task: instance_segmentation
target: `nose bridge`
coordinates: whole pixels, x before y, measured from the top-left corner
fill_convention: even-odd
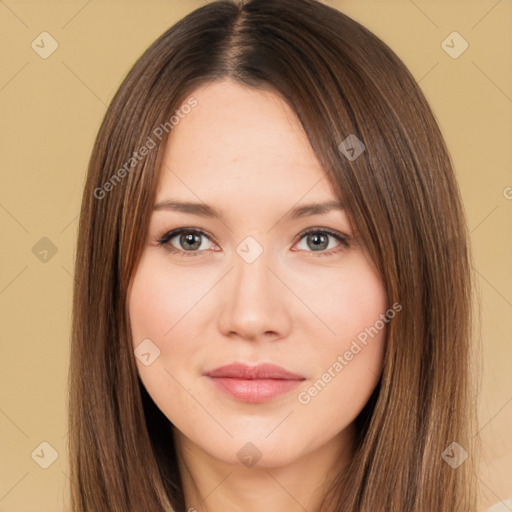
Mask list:
[[[233,257],[233,269],[228,280],[227,295],[221,317],[221,329],[227,334],[234,332],[243,337],[254,339],[269,333],[281,336],[285,335],[289,327],[288,315],[286,304],[285,290],[283,286],[268,267],[272,268],[272,251],[263,249],[260,244],[256,245],[255,240],[248,239],[239,244]]]
[[[267,250],[254,257],[252,248],[247,254],[248,258],[243,254],[241,255],[243,248],[239,246],[234,262],[233,280],[235,281],[234,286],[234,294],[240,298],[247,296],[252,296],[255,300],[259,295],[264,296],[269,296],[269,287],[272,287],[271,279],[272,275],[269,269],[271,262],[270,251]]]
[[[233,278],[235,281],[234,288],[237,295],[252,294],[255,298],[257,294],[268,295],[268,290],[272,285],[271,279],[272,275],[268,268],[273,266],[272,261],[272,256],[273,252],[269,244],[269,238],[260,233],[259,235],[247,235],[238,245],[235,250],[237,252],[233,256],[233,266],[234,264]]]

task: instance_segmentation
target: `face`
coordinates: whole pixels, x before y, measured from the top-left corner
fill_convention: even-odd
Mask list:
[[[370,396],[378,380],[383,357],[387,307],[383,285],[363,247],[358,244],[346,212],[341,207],[296,115],[277,95],[226,81],[206,85],[192,94],[199,104],[172,129],[165,152],[155,204],[145,248],[129,288],[129,311],[138,373],[151,398],[173,425],[174,432],[195,449],[230,464],[247,465],[247,455],[258,458],[258,465],[270,467],[292,462],[341,439]],[[331,208],[303,208],[331,202]],[[178,202],[199,204],[178,207]],[[214,370],[227,365],[236,365],[226,370]]]

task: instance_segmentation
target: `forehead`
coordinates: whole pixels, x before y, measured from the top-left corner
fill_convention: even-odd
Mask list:
[[[334,198],[330,185],[296,114],[283,99],[271,91],[252,88],[229,81],[208,84],[192,92],[189,96],[194,97],[198,104],[171,130],[165,150],[158,188],[157,200],[170,193],[192,199],[223,199],[235,195],[248,198],[257,194],[272,199],[294,203],[307,193],[309,198]]]

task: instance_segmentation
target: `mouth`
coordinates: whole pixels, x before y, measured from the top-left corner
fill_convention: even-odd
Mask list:
[[[203,373],[215,386],[217,389],[238,400],[249,403],[263,403],[289,392],[298,386],[305,380],[305,377],[288,371],[281,367],[270,364],[262,364],[252,367],[240,363],[236,363],[217,368]]]

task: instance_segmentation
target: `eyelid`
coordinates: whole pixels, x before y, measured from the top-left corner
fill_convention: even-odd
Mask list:
[[[325,233],[330,235],[340,241],[344,241],[348,243],[351,241],[352,237],[348,235],[333,229],[324,227],[316,226],[318,227],[311,227],[307,228],[297,235],[297,240],[299,240],[308,234],[321,233]]]

